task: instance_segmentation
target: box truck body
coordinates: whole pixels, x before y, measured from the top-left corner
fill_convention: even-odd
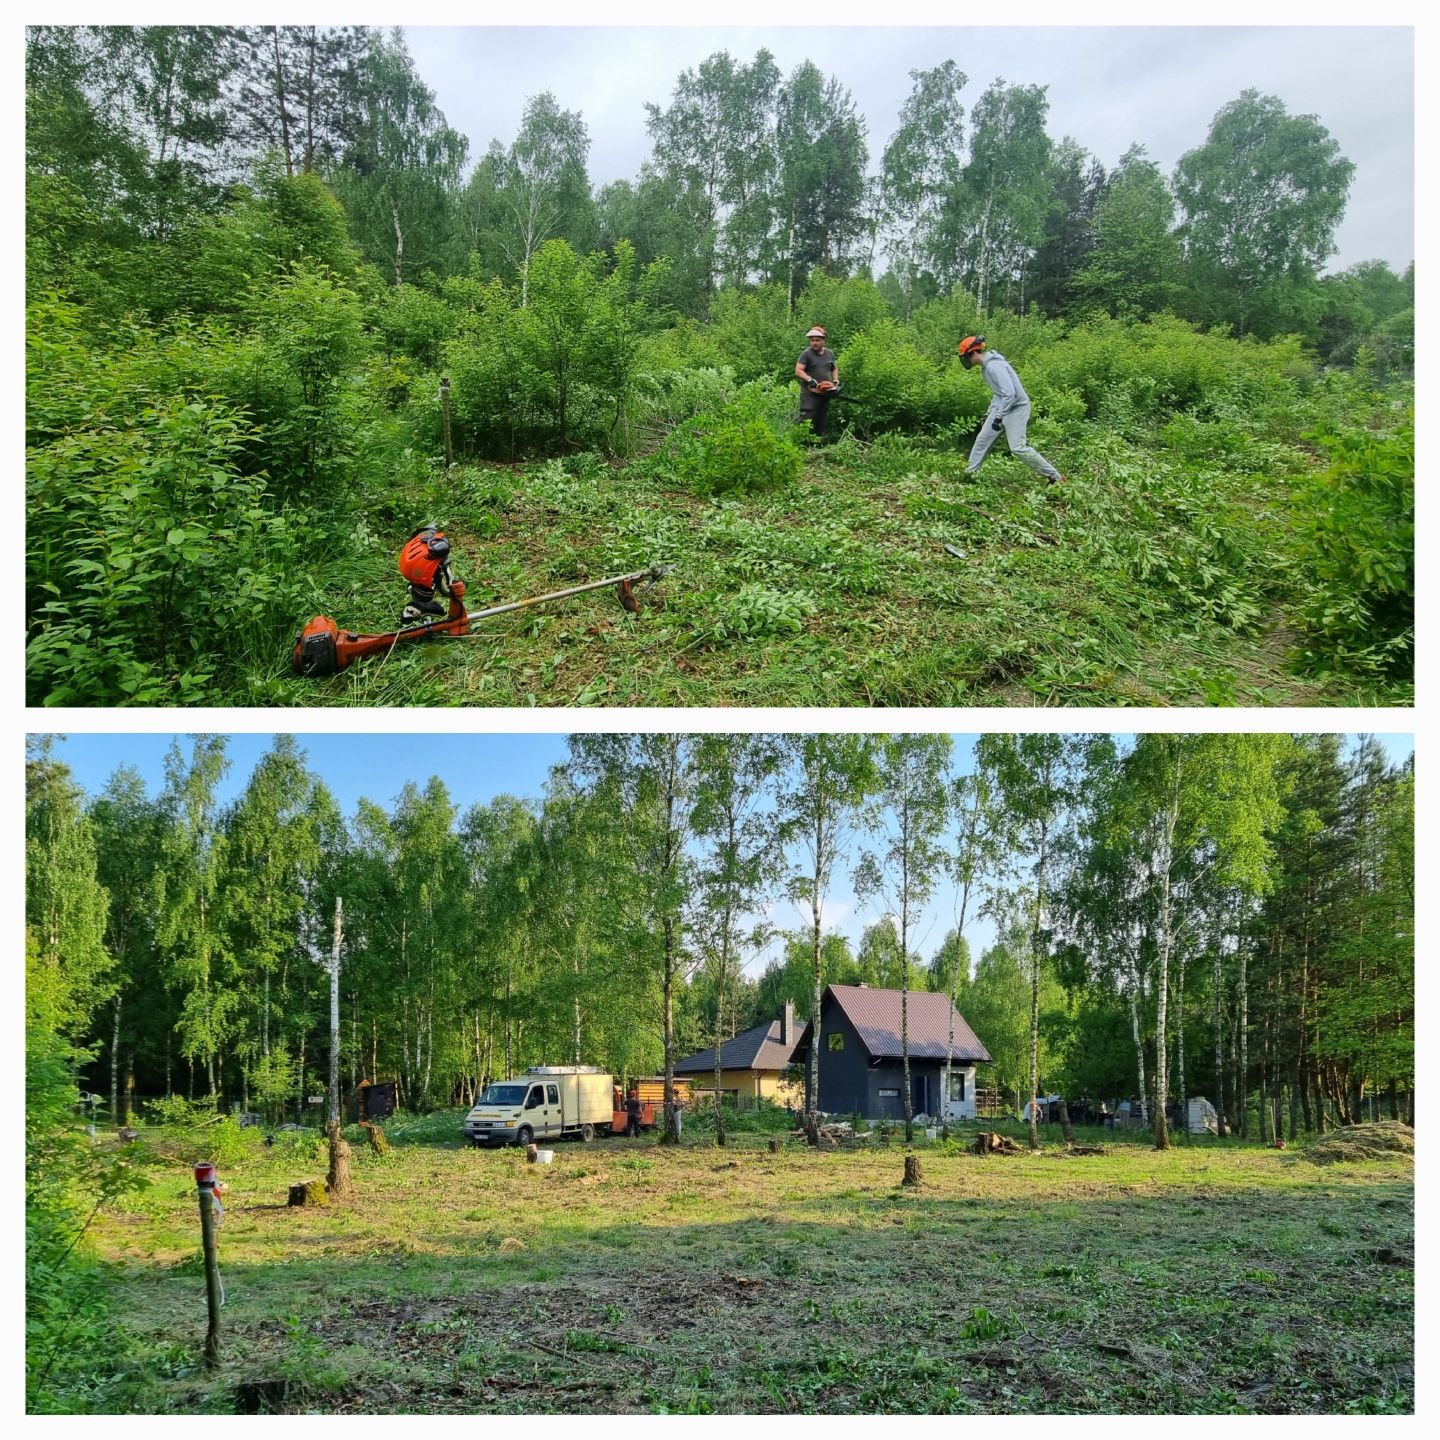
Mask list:
[[[598,1134],[610,1134],[613,1118],[613,1075],[593,1067],[569,1066],[536,1066],[519,1076],[489,1085],[466,1117],[462,1129],[474,1145],[526,1144],[540,1140],[572,1136],[588,1141]]]

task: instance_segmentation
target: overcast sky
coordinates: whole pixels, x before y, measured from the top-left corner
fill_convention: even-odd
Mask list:
[[[763,46],[771,51],[784,74],[806,58],[850,88],[865,119],[874,169],[910,87],[909,71],[953,58],[970,79],[962,95],[967,111],[992,79],[1049,86],[1051,138],[1070,134],[1110,168],[1133,142],[1143,143],[1168,174],[1183,153],[1203,142],[1214,113],[1248,87],[1278,95],[1292,113],[1316,113],[1357,168],[1333,267],[1378,257],[1402,269],[1414,256],[1413,36],[1409,28],[873,28],[807,26],[786,28],[406,28],[410,49],[450,123],[469,138],[474,161],[495,137],[508,144],[516,133],[526,98],[549,88],[563,108],[582,112],[592,140],[590,175],[596,185],[636,176],[649,151],[644,102],[666,103],[679,72],[721,49],[746,62]]]

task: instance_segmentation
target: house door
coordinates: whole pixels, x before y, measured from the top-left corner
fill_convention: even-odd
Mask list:
[[[924,1074],[912,1074],[911,1080],[912,1088],[912,1114],[917,1115],[930,1115],[930,1109],[928,1101],[929,1087],[929,1077]]]

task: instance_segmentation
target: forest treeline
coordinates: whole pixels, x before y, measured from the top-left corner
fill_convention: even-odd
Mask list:
[[[955,359],[957,337],[979,329],[1021,367],[1041,421],[1079,444],[1176,447],[1183,466],[1284,472],[1285,557],[1312,669],[1405,686],[1411,670],[1413,454],[1409,384],[1412,280],[1376,263],[1322,276],[1352,172],[1321,124],[1248,91],[1225,108],[1170,178],[1134,149],[1112,170],[1045,130],[1044,88],[992,85],[976,98],[952,62],[918,73],[877,169],[844,84],[807,64],[782,77],[770,57],[713,56],[646,109],[653,150],[636,180],[592,186],[584,119],[544,93],[528,103],[517,135],[469,163],[466,140],[448,126],[396,31],[302,27],[33,27],[27,42],[27,675],[33,704],[264,703],[295,627],[339,584],[361,589],[404,534],[442,511],[483,539],[518,480],[484,462],[555,456],[647,465],[676,486],[722,496],[794,484],[803,460],[794,427],[794,359],[809,323],[824,323],[847,380],[840,432],[950,450],[967,445],[989,394]],[[1220,525],[1201,528],[1203,589],[1235,563]],[[443,472],[442,378],[449,380],[451,447],[464,476]]]
[[[810,1016],[821,984],[856,982],[950,992],[995,1058],[988,1079],[1017,1106],[1037,1087],[1075,1095],[1155,1101],[1205,1094],[1242,1135],[1358,1119],[1367,1095],[1393,1108],[1413,1094],[1413,772],[1364,738],[1347,754],[1338,736],[1143,736],[1128,746],[1103,736],[983,736],[970,766],[957,768],[948,736],[576,736],[540,797],[503,796],[460,812],[440,777],[345,816],[295,740],[281,735],[228,804],[216,798],[229,764],[222,736],[173,745],[158,795],[122,765],[99,796],[80,793],[52,745],[37,744],[27,766],[27,923],[32,1023],[65,1039],[90,1090],[109,1095],[119,1122],[135,1101],[171,1097],[300,1118],[329,1064],[328,958],[335,898],[344,900],[341,1005],[342,1077],[391,1077],[413,1111],[468,1101],[485,1082],[537,1063],[589,1063],[644,1074],[775,1015],[787,1000]],[[857,948],[825,924],[824,905],[846,878],[875,917]],[[956,922],[928,957],[916,925],[933,902]],[[996,941],[972,965],[965,933],[982,913],[994,921]]]
[[[1389,364],[1408,364],[1414,276],[1373,261],[1323,276],[1355,168],[1316,116],[1291,116],[1279,100],[1248,90],[1224,106],[1168,177],[1146,154],[1142,135],[1111,168],[1072,139],[1049,134],[1047,86],[973,82],[952,59],[911,74],[911,90],[885,143],[871,136],[843,79],[804,61],[786,75],[763,48],[747,61],[719,51],[643,102],[651,151],[635,178],[592,184],[586,119],[548,90],[528,99],[515,135],[476,154],[441,112],[398,31],[304,26],[32,27],[27,48],[27,135],[32,289],[62,278],[107,310],[163,314],[204,302],[205,278],[154,260],[192,252],[207,224],[282,177],[320,176],[343,205],[352,239],[383,279],[432,291],[448,277],[517,282],[524,302],[537,251],[557,238],[582,255],[630,242],[641,270],[661,261],[654,294],[679,317],[710,318],[718,294],[773,284],[792,310],[812,274],[873,276],[892,312],[907,319],[917,305],[961,288],[976,297],[979,312],[1147,314],[1165,310],[1242,335],[1304,334],[1329,361],[1350,361],[1363,343],[1384,351]]]

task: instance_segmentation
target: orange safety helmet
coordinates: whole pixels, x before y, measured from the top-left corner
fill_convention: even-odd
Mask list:
[[[441,531],[432,526],[426,526],[414,533],[399,553],[399,568],[403,578],[411,584],[426,589],[433,589],[437,573],[446,565],[450,551],[450,544]]]
[[[972,335],[966,337],[959,342],[957,349],[962,358],[984,349],[985,345],[985,337],[981,335]]]

